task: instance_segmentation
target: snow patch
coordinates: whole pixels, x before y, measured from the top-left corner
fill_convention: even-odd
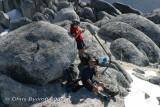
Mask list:
[[[132,77],[133,81],[131,84],[131,91],[128,96],[125,97],[125,107],[160,107],[160,105],[158,105],[159,103],[156,97],[160,97],[160,87],[151,83],[148,82],[140,79],[136,77],[133,74],[132,76],[132,72],[135,72],[131,70],[127,70],[127,71],[131,77]],[[145,93],[146,93],[151,97],[147,99],[145,99]],[[149,74],[148,72],[147,75]]]
[[[152,71],[149,71],[145,72],[144,76],[146,77],[149,76],[157,76],[156,72]]]

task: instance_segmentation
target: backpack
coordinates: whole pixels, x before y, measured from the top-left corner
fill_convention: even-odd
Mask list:
[[[64,74],[63,72],[64,77],[63,75],[65,81],[66,81],[65,87],[66,85],[66,90],[70,91],[70,88],[72,92],[75,92],[82,87],[82,86],[77,83],[82,79],[78,78],[79,76],[79,72],[78,68],[74,65],[73,64],[68,67],[64,69]]]

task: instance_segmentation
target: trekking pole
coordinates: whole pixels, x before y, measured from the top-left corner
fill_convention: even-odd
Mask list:
[[[92,35],[94,35],[94,36],[104,51],[108,56],[109,58],[109,65],[111,62],[111,54],[106,51],[105,49],[96,36],[96,32],[94,31],[90,25],[87,25],[87,27]]]

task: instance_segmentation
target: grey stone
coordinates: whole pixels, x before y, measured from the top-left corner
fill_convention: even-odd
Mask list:
[[[112,42],[110,48],[113,53],[119,56],[118,57],[118,58],[123,60],[124,61],[132,63],[139,66],[145,66],[149,65],[149,62],[147,57],[135,47],[136,46],[129,41],[125,39],[121,38],[119,39],[118,39]]]
[[[57,7],[52,3],[54,2],[50,2],[48,5],[48,8],[52,9],[56,14],[57,11]]]
[[[33,21],[46,21],[47,17],[42,14],[43,13],[37,12],[36,12],[33,17],[32,20]]]
[[[36,7],[36,11],[41,12],[41,6],[46,7],[47,7],[43,0],[33,0],[35,3]]]
[[[94,22],[96,21],[96,18],[91,8],[87,7],[83,8],[83,9],[80,14],[79,16],[84,18],[87,19],[88,19]]]
[[[54,21],[55,15],[54,11],[48,8],[47,8],[43,11],[43,15],[47,18],[45,19],[52,23]]]
[[[140,73],[132,73],[133,75],[142,80],[148,81],[149,79],[145,77],[145,76]]]
[[[144,17],[145,17],[150,20],[156,24],[160,24],[160,9],[156,9],[155,11],[154,9],[151,13],[145,14],[144,13]]]
[[[157,97],[158,102],[159,100],[159,106],[160,104],[160,97]]]
[[[66,20],[68,20],[73,21],[71,20],[75,19],[79,20],[79,17],[76,13],[72,8],[65,8],[61,10],[56,14],[54,21],[54,23],[59,22]]]
[[[136,29],[128,24],[121,22],[110,22],[106,24],[99,30],[99,32],[101,35],[109,37],[114,40],[120,38],[124,38],[128,40],[134,44],[142,53],[148,57],[149,61],[154,63],[159,61],[160,57],[160,50],[159,48],[150,38],[140,31]]]
[[[160,46],[160,41],[159,43],[160,39],[160,28],[155,24],[146,18],[139,15],[133,14],[122,14],[124,15],[120,15],[108,21],[109,22],[114,22],[118,21],[120,22],[124,22],[131,25],[132,26],[141,31],[149,37],[156,43],[159,48]]]
[[[5,105],[4,104],[0,102],[0,107],[5,107]]]
[[[155,76],[149,79],[150,84],[151,83],[155,84],[156,85],[160,85],[160,76]]]
[[[4,30],[4,29],[0,24],[0,32],[1,34]]]
[[[19,10],[20,10],[20,6],[21,2],[20,0],[12,0],[15,8]]]
[[[145,99],[146,99],[150,98],[150,94],[149,96],[146,92],[145,95]]]
[[[4,11],[3,4],[3,0],[0,0],[0,11]]]
[[[105,1],[101,0],[92,0],[93,2],[92,1],[92,6],[94,9],[95,13],[99,14],[98,13],[98,12],[103,11],[104,11],[111,15],[116,16],[121,14],[122,13],[109,3]]]
[[[21,17],[21,18],[15,20],[11,22],[9,29],[9,31],[12,31],[20,27],[30,23],[33,22],[31,20],[25,17]]]
[[[80,25],[81,28],[83,29],[87,29],[90,30],[86,27],[88,26],[91,26],[94,31],[97,32],[99,31],[99,28],[93,24],[86,22],[81,22]]]
[[[19,29],[15,30],[4,36],[0,38],[0,46],[1,50],[0,51],[0,67],[3,74],[6,74],[18,81],[25,83],[33,83],[41,85],[44,85],[53,80],[55,80],[62,76],[64,68],[74,62],[75,59],[77,55],[77,52],[76,43],[73,37],[63,28],[59,26],[45,22],[37,21],[39,22],[34,22],[32,23],[19,28]]]
[[[87,7],[86,6],[86,4],[88,3],[84,2],[80,2],[80,4],[79,4],[81,8]]]
[[[130,83],[126,80],[125,76],[116,70],[112,68],[108,67],[110,68],[105,69],[105,71],[101,71],[100,69],[99,73],[99,77],[97,78],[94,77],[94,79],[99,80],[97,81],[101,81],[107,85],[108,85],[108,89],[114,92],[115,90],[115,92],[118,91],[120,92],[122,96],[124,96],[128,95],[128,93],[126,89],[127,88],[131,87],[130,86]],[[102,76],[102,72],[104,72],[104,73]]]
[[[98,27],[102,27],[109,19],[106,15],[104,18],[100,20],[93,24],[96,25]]]
[[[59,11],[64,8],[72,8],[73,7],[69,2],[65,1],[61,2],[59,2],[57,8],[58,12]]]
[[[5,13],[6,13],[14,9],[15,9],[15,7],[13,1],[14,0],[3,0],[3,5]]]
[[[4,104],[9,105],[12,107],[16,107],[25,106],[23,105],[27,106],[30,103],[33,101],[29,101],[29,98],[36,98],[37,96],[37,91],[34,89],[30,87],[24,85],[20,83],[19,83],[16,81],[5,75],[0,75],[0,89],[1,89],[0,91],[2,100]]]
[[[146,73],[142,70],[137,68],[134,68],[133,71],[134,71],[141,74],[145,74]]]
[[[105,17],[109,17],[107,18],[111,19],[115,17],[109,14],[104,11],[100,11],[99,13],[98,11],[97,20],[101,20]]]
[[[56,23],[53,23],[64,28],[68,31],[70,31],[71,21],[67,20],[64,20],[64,21]]]
[[[117,8],[121,13],[125,14],[126,13],[134,13],[140,15],[142,14],[140,11],[129,6],[129,5],[117,2],[112,4],[115,8]]]
[[[21,3],[21,8],[23,16],[28,18],[31,19],[32,19],[32,16],[37,12],[36,9],[36,5],[34,1],[27,0]]]
[[[9,28],[10,24],[10,20],[9,16],[2,11],[0,11],[0,24],[5,28]]]

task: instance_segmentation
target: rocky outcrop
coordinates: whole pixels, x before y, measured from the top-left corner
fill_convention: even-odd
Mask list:
[[[14,0],[3,0],[3,5],[5,13],[10,11],[14,9],[15,7],[13,1]]]
[[[64,68],[72,63],[77,55],[76,43],[74,39],[65,29],[53,24],[50,24],[46,22],[44,22],[38,21],[40,22],[31,23],[11,32],[0,39],[0,49],[1,47],[0,54],[0,64],[1,72],[8,75],[14,79],[21,82],[26,83],[33,83],[43,85],[47,84],[50,81],[55,80],[60,77],[62,76],[63,70]]]
[[[57,7],[52,3],[54,2],[49,2],[48,7],[49,8],[53,10],[55,12],[57,12]]]
[[[145,14],[144,13],[144,17],[145,17],[150,20],[156,24],[160,24],[160,9],[156,9],[155,11],[154,9],[151,13]]]
[[[20,27],[30,23],[33,22],[31,20],[25,17],[22,17],[18,19],[13,21],[14,22],[11,22],[9,29],[9,31],[12,31]]]
[[[114,69],[109,67],[110,68],[100,70],[99,73],[99,77],[97,78],[93,78],[99,81],[101,81],[107,85],[108,85],[108,89],[114,91],[112,92],[116,91],[114,92],[119,91],[120,93],[120,95],[124,96],[128,95],[128,93],[126,89],[129,88],[130,88],[130,84],[126,79],[123,74],[120,73],[122,72],[118,72],[118,71]],[[102,73],[102,72],[104,72],[103,76]]]
[[[99,0],[93,0],[91,1],[92,7],[93,8],[94,8],[95,13],[99,14],[98,13],[98,12],[103,11],[104,11],[111,15],[116,16],[121,14],[122,13],[109,3],[105,2],[107,1]]]
[[[1,34],[4,30],[4,29],[0,24],[0,32]]]
[[[46,8],[43,12],[43,14],[46,19],[47,20],[52,23],[54,21],[55,15],[54,11],[48,8]]]
[[[100,34],[104,36],[106,36],[114,40],[120,38],[124,38],[128,40],[134,44],[142,53],[148,57],[149,61],[154,63],[159,61],[160,57],[160,50],[158,46],[148,37],[145,34],[138,30],[128,24],[121,22],[110,22],[104,25],[103,26],[99,31]],[[149,50],[151,51],[148,51]]]
[[[126,4],[121,3],[117,2],[112,4],[115,8],[117,8],[121,13],[125,14],[126,13],[134,13],[140,15],[142,14],[140,11],[133,8]]]
[[[24,0],[21,4],[21,8],[23,16],[28,18],[31,19],[32,19],[32,17],[36,12],[36,5],[34,1],[26,0],[25,2]]]
[[[124,15],[120,15],[108,21],[109,22],[118,22],[116,21],[124,22],[128,24],[141,31],[154,41],[157,45],[159,48],[160,46],[160,41],[159,43],[160,39],[160,28],[155,24],[149,20],[144,17],[140,16],[141,15],[131,14],[122,14]]]
[[[36,7],[36,11],[41,12],[41,8],[43,7],[47,7],[43,0],[31,0],[35,2]]]
[[[28,99],[35,98],[37,97],[37,91],[34,89],[30,87],[24,85],[20,83],[19,83],[16,81],[5,75],[0,75],[0,89],[1,89],[0,91],[1,95],[0,93],[3,102],[4,104],[9,105],[12,107],[26,106],[32,103],[33,102]]]
[[[0,24],[5,28],[9,28],[10,24],[10,19],[8,15],[1,11],[0,12]]]
[[[96,20],[96,18],[91,8],[87,7],[83,8],[83,9],[80,14],[79,16],[84,18],[87,19],[91,20],[93,22],[97,21]]]
[[[150,82],[156,85],[160,85],[160,76],[155,76],[151,78],[150,77],[149,82]]]
[[[0,11],[4,11],[3,6],[3,0],[0,0]]]
[[[32,20],[33,21],[44,21],[48,18],[42,14],[43,13],[37,12],[36,12],[33,17]]]
[[[91,26],[94,31],[97,32],[98,32],[99,28],[96,26],[90,23],[86,22],[82,22],[81,21],[80,26],[82,29],[87,29],[87,26]],[[89,29],[88,28],[88,30],[89,30]]]
[[[107,18],[111,19],[115,17],[109,14],[104,11],[100,11],[99,13],[98,11],[97,20],[101,20],[105,17],[109,17]]]
[[[66,20],[70,20],[70,21],[74,19],[78,19],[79,21],[79,17],[76,13],[72,8],[65,8],[61,10],[56,14],[54,21],[54,23],[60,22]]]
[[[70,30],[71,21],[67,20],[64,20],[64,21],[56,23],[53,23],[64,28],[69,32]]]
[[[93,24],[98,27],[102,27],[109,19],[106,15],[104,18],[100,20],[95,23]]]
[[[110,48],[113,53],[117,55],[118,55],[119,59],[123,59],[121,60],[132,63],[139,66],[145,66],[149,65],[149,62],[147,57],[136,48],[134,44],[133,44],[127,40],[122,38],[118,39],[111,43],[111,44]]]
[[[66,1],[61,1],[63,2],[59,2],[57,8],[58,12],[59,11],[64,8],[72,8],[73,7],[70,3]]]
[[[134,71],[141,74],[145,74],[146,73],[142,70],[137,68],[134,68],[133,71]]]

